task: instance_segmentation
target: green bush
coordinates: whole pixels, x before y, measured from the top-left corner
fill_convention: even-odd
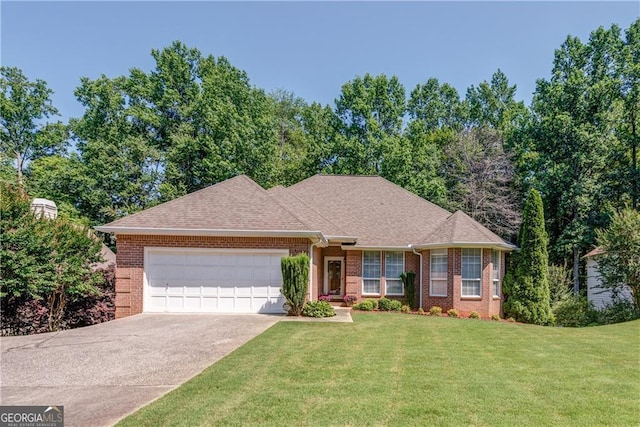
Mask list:
[[[598,311],[598,321],[602,324],[609,324],[618,323],[635,320],[640,318],[640,312],[637,310],[632,302],[628,300],[620,300],[606,306],[602,309]]]
[[[480,317],[481,317],[477,311],[472,311],[469,315],[468,317],[471,319],[480,319]]]
[[[391,300],[387,298],[383,297],[378,300],[378,309],[382,311],[390,311],[391,309],[392,300]]]
[[[354,309],[364,311],[371,311],[375,309],[376,307],[375,300],[367,299],[353,306]]]
[[[442,312],[442,308],[437,306],[432,306],[429,311],[429,315],[434,316],[441,316]]]
[[[578,296],[580,297],[571,297],[557,304],[554,308],[555,323],[557,326],[572,327],[582,327],[597,323],[598,319],[598,314],[586,297]]]
[[[412,271],[406,271],[408,272],[403,272],[400,276],[404,286],[405,293],[407,304],[411,308],[415,308],[415,296],[416,292],[415,281],[416,274]]]
[[[283,280],[282,293],[286,300],[286,305],[289,315],[299,316],[302,312],[305,303],[308,285],[310,258],[304,253],[294,256],[282,257],[281,266]]]
[[[302,312],[303,316],[312,317],[318,318],[331,317],[336,315],[334,308],[326,301],[311,301],[306,303],[304,307]]]
[[[411,311],[411,307],[408,305],[404,305],[401,307],[401,311],[404,313],[410,313]]]
[[[499,321],[500,320],[500,316],[496,314],[492,314],[494,315],[491,315],[491,320],[495,321]]]
[[[459,313],[454,309],[450,309],[447,311],[447,315],[450,317],[459,317]]]
[[[397,312],[401,311],[402,307],[402,303],[400,301],[396,300],[391,300],[390,304],[389,305],[389,311],[393,311]]]

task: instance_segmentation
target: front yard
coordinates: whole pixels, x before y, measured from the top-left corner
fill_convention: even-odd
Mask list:
[[[195,425],[472,425],[484,426],[505,425],[638,425],[640,421],[640,321],[582,329],[554,328],[496,322],[382,313],[354,314],[354,324],[281,322],[177,389],[122,421],[122,426]]]

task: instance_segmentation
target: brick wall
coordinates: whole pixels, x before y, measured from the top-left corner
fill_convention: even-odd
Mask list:
[[[191,236],[130,235],[118,235],[116,240],[117,248],[116,260],[117,264],[116,275],[116,318],[120,318],[135,314],[141,313],[143,309],[143,281],[144,247],[209,248],[273,249],[288,249],[291,255],[309,251],[309,240],[305,238],[237,237]]]

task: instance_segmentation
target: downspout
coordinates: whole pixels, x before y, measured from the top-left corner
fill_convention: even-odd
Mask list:
[[[412,249],[413,253],[419,256],[420,260],[419,275],[420,279],[420,283],[419,290],[420,288],[419,299],[419,308],[422,308],[423,304],[423,257],[422,253],[416,251],[415,247],[412,247]]]
[[[319,238],[316,242],[312,242],[309,246],[309,256],[310,260],[309,277],[309,302],[313,301],[312,297],[313,295],[312,289],[313,285],[313,270],[314,256],[314,252],[313,250],[318,244],[323,243],[323,239]]]

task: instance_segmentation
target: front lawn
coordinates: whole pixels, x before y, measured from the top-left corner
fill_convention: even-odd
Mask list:
[[[182,386],[122,421],[122,426],[195,425],[473,425],[480,426],[513,425],[640,425],[640,321],[614,325],[578,329],[542,327],[498,322],[380,313],[354,314],[354,324],[281,322]]]

